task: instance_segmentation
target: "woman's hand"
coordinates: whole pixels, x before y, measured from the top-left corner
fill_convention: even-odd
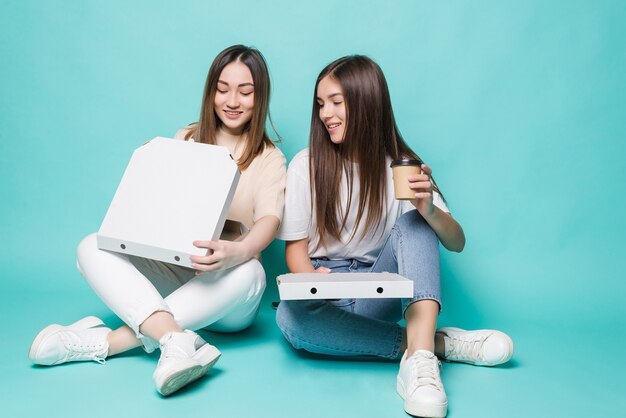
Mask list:
[[[221,240],[215,241],[194,241],[193,245],[199,248],[203,248],[207,249],[207,254],[203,256],[192,255],[190,258],[192,262],[192,267],[197,270],[196,274],[227,269],[238,265],[250,259],[252,255],[244,242],[237,242]]]
[[[272,241],[277,230],[280,222],[278,218],[272,215],[268,215],[261,218],[255,223],[247,234],[239,241],[230,241],[224,240],[210,241],[202,240],[194,241],[193,245],[199,248],[206,248],[208,253],[204,256],[191,256],[192,267],[198,270],[197,274],[231,268],[249,260],[256,255],[261,253]]]
[[[433,202],[433,184],[431,180],[432,169],[423,163],[421,166],[422,174],[409,176],[408,179],[410,188],[415,191],[415,199],[411,201],[420,214],[425,218],[430,217],[433,213],[435,208]]]
[[[415,198],[411,202],[433,230],[445,248],[452,251],[461,252],[465,245],[465,238],[464,233],[459,223],[454,220],[450,214],[436,207],[433,203],[433,184],[431,180],[432,171],[430,167],[422,165],[422,174],[419,175],[409,176],[409,187],[415,191]]]
[[[315,269],[308,255],[308,238],[304,238],[296,241],[287,241],[285,247],[285,257],[288,269],[292,273],[317,273],[326,274],[331,273],[331,270],[323,266],[316,268]]]

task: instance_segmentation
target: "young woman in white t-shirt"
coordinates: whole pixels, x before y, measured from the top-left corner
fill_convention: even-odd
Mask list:
[[[237,44],[222,51],[215,59],[208,73],[198,122],[179,131],[176,136],[180,140],[190,140],[227,147],[242,172],[227,217],[229,227],[218,241],[208,241],[202,236],[193,245],[207,250],[206,256],[191,256],[193,269],[138,257],[98,250],[95,234],[87,236],[78,246],[78,268],[102,301],[127,324],[112,331],[97,317],[87,317],[69,326],[51,325],[45,328],[35,337],[29,352],[30,361],[43,365],[56,365],[71,361],[91,360],[104,363],[106,358],[142,345],[148,353],[160,347],[161,355],[153,376],[158,392],[168,395],[190,382],[203,376],[220,356],[219,350],[206,342],[192,330],[203,328],[214,331],[235,332],[248,327],[255,318],[265,285],[265,273],[257,257],[274,238],[282,217],[286,171],[285,157],[268,137],[265,127],[270,93],[270,80],[265,60],[258,50]],[[185,213],[185,205],[181,202],[181,213]]]
[[[315,87],[309,147],[295,156],[288,168],[285,212],[278,238],[286,240],[286,260],[290,272],[396,272],[414,282],[414,296],[409,299],[362,299],[281,301],[277,313],[277,322],[285,337],[295,348],[321,354],[341,356],[374,356],[401,360],[396,389],[404,400],[404,409],[410,414],[429,417],[444,417],[447,411],[447,398],[440,378],[438,356],[444,359],[482,365],[494,365],[509,361],[513,352],[512,340],[503,333],[491,330],[467,331],[451,328],[435,329],[440,305],[439,242],[448,250],[461,252],[466,244],[463,230],[450,213],[427,165],[421,165],[423,173],[408,178],[409,187],[416,193],[412,201],[395,200],[390,164],[393,159],[420,159],[402,139],[395,122],[386,81],[378,65],[366,56],[348,56],[332,62],[319,75]],[[403,317],[406,321],[406,329],[397,324]]]

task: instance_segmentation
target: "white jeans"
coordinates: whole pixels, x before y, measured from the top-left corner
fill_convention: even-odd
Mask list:
[[[251,325],[256,315],[265,286],[265,273],[259,261],[254,259],[226,270],[195,275],[195,270],[158,261],[101,250],[97,248],[96,234],[90,234],[80,242],[77,252],[78,269],[102,301],[136,333],[148,353],[158,347],[158,342],[140,333],[139,327],[153,312],[162,311],[171,313],[181,328],[194,330],[205,328],[213,331],[232,332],[241,330]]]

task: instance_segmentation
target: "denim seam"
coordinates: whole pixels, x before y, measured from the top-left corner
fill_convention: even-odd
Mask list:
[[[419,294],[414,296],[412,299],[418,300],[427,299],[432,299],[437,300],[437,296],[433,294],[425,293],[421,294]]]
[[[398,237],[398,245],[397,252],[402,252],[401,257],[397,256],[396,252],[392,252],[392,253],[394,257],[394,262],[395,260],[397,265],[398,263],[398,259],[402,260],[402,273],[406,273],[407,269],[406,269],[404,253],[403,236],[402,231],[394,226],[396,232]]]
[[[400,355],[400,351],[402,343],[403,335],[403,328],[399,326],[397,326],[396,340],[395,341],[394,348],[392,352],[393,357],[391,358],[397,359]]]
[[[442,310],[442,305],[441,300],[437,299],[435,295],[427,294],[422,294],[424,295],[420,295],[416,296],[409,301],[407,303],[403,310],[402,316],[405,317],[406,310],[414,303],[424,300],[432,300],[438,303],[439,307],[439,312],[443,311]]]

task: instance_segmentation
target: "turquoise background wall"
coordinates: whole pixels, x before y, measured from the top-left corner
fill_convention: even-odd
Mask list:
[[[378,61],[387,76],[397,121],[406,140],[430,164],[455,216],[463,226],[469,241],[463,254],[443,253],[444,310],[440,324],[506,329],[516,340],[520,363],[499,377],[512,382],[525,365],[544,365],[521,380],[530,387],[540,374],[548,395],[556,387],[570,394],[557,399],[581,413],[595,411],[583,398],[594,385],[570,383],[594,376],[609,384],[607,390],[592,395],[609,413],[625,387],[613,374],[626,372],[612,347],[625,342],[626,316],[625,199],[626,43],[626,4],[619,1],[485,1],[309,2],[243,0],[238,2],[196,1],[175,2],[157,1],[4,1],[0,6],[0,262],[3,325],[14,337],[6,362],[25,384],[50,370],[33,370],[25,360],[27,346],[37,330],[51,321],[74,320],[90,313],[107,312],[75,271],[75,247],[82,237],[98,228],[133,149],[153,136],[172,136],[177,129],[197,119],[206,72],[215,54],[231,44],[242,43],[259,47],[269,63],[273,85],[271,115],[283,140],[280,147],[289,159],[306,145],[315,78],[324,65],[345,54],[362,53]],[[270,285],[265,300],[277,298],[273,277],[284,272],[283,244],[276,241],[264,255]],[[260,316],[271,328],[271,310]],[[588,357],[596,358],[591,366],[577,366]],[[393,401],[394,413],[402,414],[400,400]],[[536,416],[545,409],[521,409]],[[459,400],[455,416],[465,416]],[[393,392],[393,378],[383,389]],[[282,344],[278,336],[267,344]],[[151,392],[146,375],[144,391]],[[608,364],[595,357],[605,354]]]

